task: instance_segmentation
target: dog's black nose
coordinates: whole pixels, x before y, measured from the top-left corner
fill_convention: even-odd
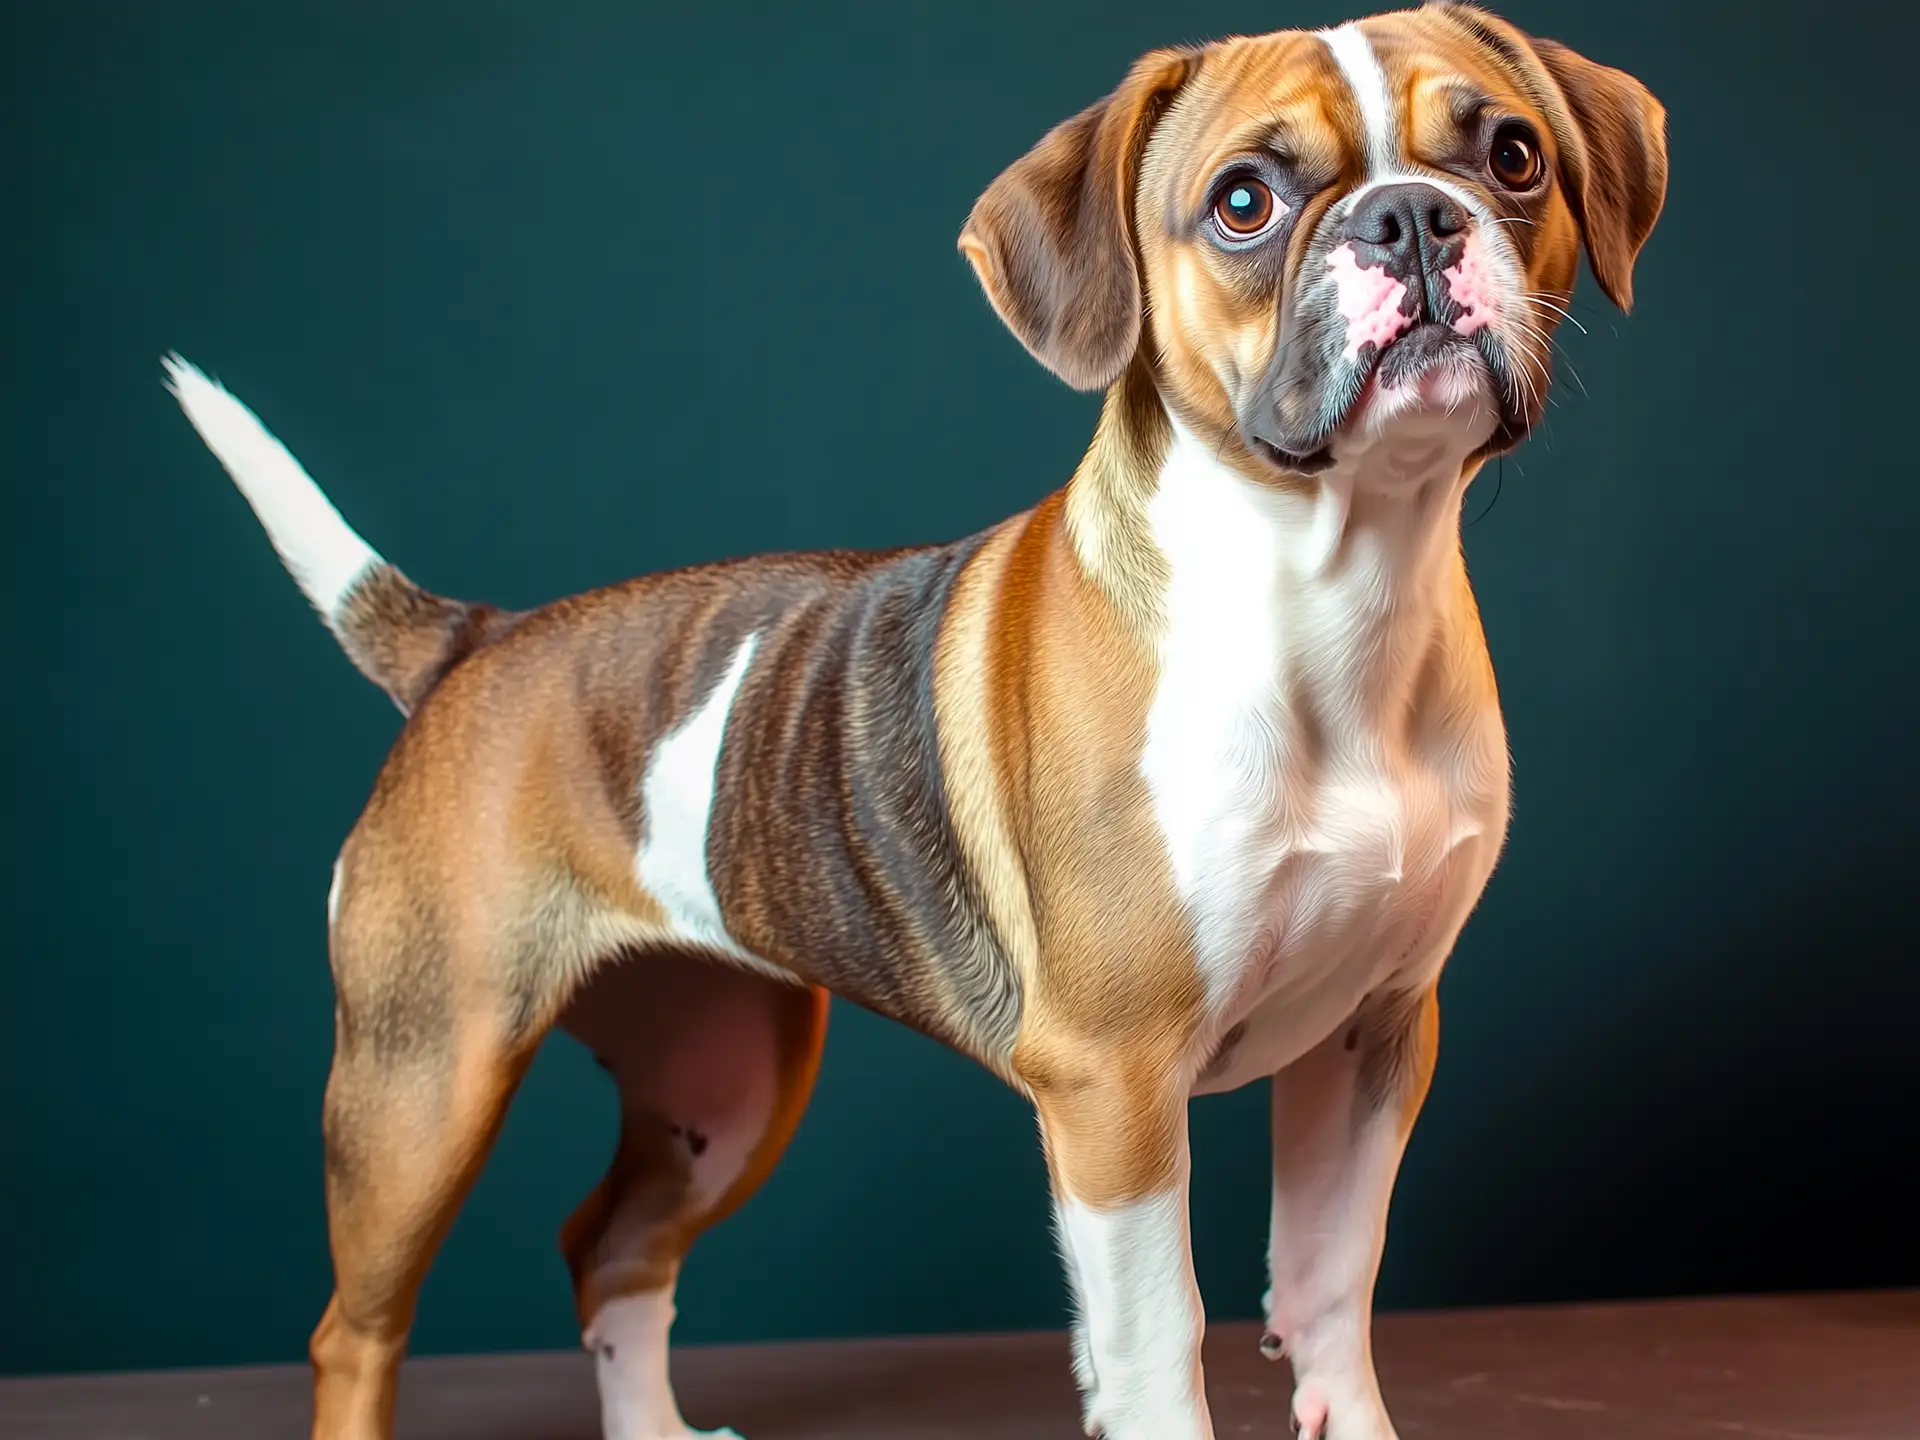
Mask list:
[[[1349,237],[1361,246],[1376,247],[1378,259],[1416,267],[1431,262],[1445,246],[1445,242],[1467,228],[1467,216],[1459,205],[1434,186],[1416,181],[1385,185],[1368,193],[1353,210],[1347,225]]]

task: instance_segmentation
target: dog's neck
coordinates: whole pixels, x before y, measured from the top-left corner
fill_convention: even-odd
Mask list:
[[[1444,624],[1463,592],[1459,531],[1462,499],[1477,465],[1439,417],[1426,434],[1415,424],[1362,448],[1312,477],[1262,476],[1245,457],[1201,436],[1170,413],[1145,366],[1136,366],[1109,391],[1093,441],[1067,489],[1067,527],[1080,566],[1134,633],[1151,648],[1191,642],[1193,630],[1209,625],[1255,627],[1272,636],[1277,686],[1312,690],[1313,708],[1374,715],[1405,709]]]

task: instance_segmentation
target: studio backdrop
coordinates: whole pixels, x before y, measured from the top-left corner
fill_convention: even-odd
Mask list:
[[[1097,411],[1034,365],[993,318],[953,243],[971,202],[998,171],[1157,44],[1350,18],[1327,0],[1022,0],[660,4],[633,0],[15,1],[0,10],[0,238],[6,773],[0,1063],[0,1371],[294,1360],[328,1294],[318,1119],[333,1025],[323,926],[329,866],[401,721],[304,608],[242,501],[161,388],[160,355],[175,346],[244,395],[376,546],[432,589],[518,607],[665,566],[775,548],[886,545],[959,536],[1035,501],[1070,475]],[[1920,1282],[1914,1231],[1920,966],[1913,938],[1916,657],[1912,189],[1899,169],[1913,47],[1858,0],[1739,5],[1511,0],[1509,19],[1641,76],[1671,111],[1671,194],[1624,319],[1583,286],[1546,429],[1472,488],[1465,539],[1513,735],[1516,810],[1507,854],[1446,975],[1438,1079],[1400,1181],[1380,1293],[1383,1307]],[[1064,1318],[1038,1145],[1026,1107],[975,1067],[865,1013],[837,1007],[816,1103],[768,1189],[695,1252],[681,1291],[683,1341],[1049,1326]],[[561,1038],[545,1050],[424,1292],[418,1352],[575,1344],[556,1227],[606,1163],[615,1101],[586,1054]],[[1195,1236],[1209,1312],[1250,1317],[1262,1291],[1268,1180],[1264,1087],[1195,1106]]]

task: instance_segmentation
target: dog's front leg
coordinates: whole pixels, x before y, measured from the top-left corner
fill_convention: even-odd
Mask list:
[[[1384,1244],[1389,1201],[1409,1133],[1430,1083],[1437,1048],[1438,1010],[1434,992],[1372,998],[1326,1041],[1273,1078],[1273,1175],[1267,1332],[1261,1346],[1270,1358],[1288,1357],[1295,1375],[1293,1419],[1302,1440],[1396,1440],[1375,1373],[1371,1347],[1371,1304]]]
[[[1179,1066],[1155,1064],[1136,1055],[1079,1054],[1028,1073],[1052,1177],[1056,1221],[1076,1307],[1074,1355],[1087,1433],[1108,1440],[1213,1440],[1199,1357],[1204,1318],[1192,1264],[1188,1194],[1189,1170],[1186,1095],[1177,1084]]]

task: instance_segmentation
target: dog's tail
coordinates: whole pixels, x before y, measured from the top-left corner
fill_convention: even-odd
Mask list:
[[[519,619],[493,607],[443,598],[419,588],[351,528],[299,463],[239,399],[175,353],[163,359],[166,387],[247,500],[289,572],[355,666],[394,700],[403,713],[410,713],[456,664]]]

